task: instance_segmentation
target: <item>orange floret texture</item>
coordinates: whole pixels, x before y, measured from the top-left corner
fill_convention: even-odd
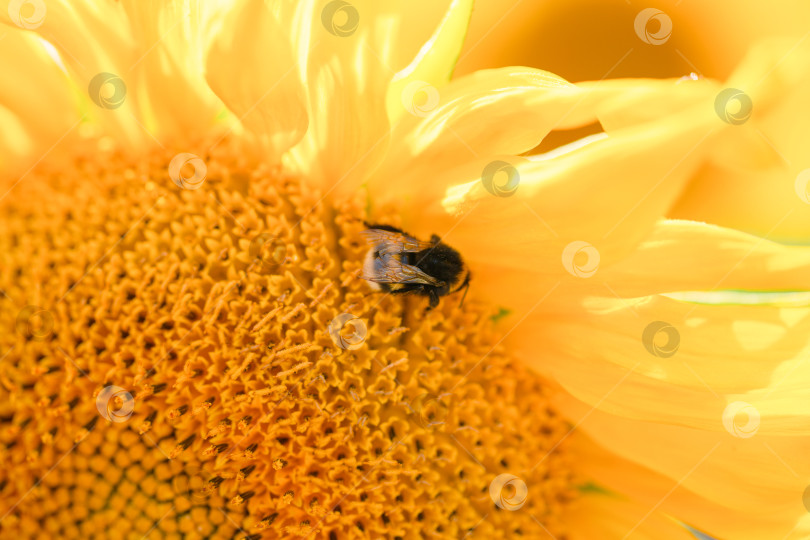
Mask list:
[[[137,161],[100,145],[77,150],[69,157],[46,159],[0,203],[4,224],[0,232],[0,453],[0,531],[4,538],[271,538],[305,536],[312,538],[459,538],[471,531],[479,538],[566,535],[558,514],[576,494],[577,479],[563,439],[571,427],[550,408],[542,380],[511,359],[500,343],[492,315],[498,310],[475,303],[474,288],[462,309],[453,296],[427,314],[425,299],[375,294],[359,276],[365,251],[363,218],[398,225],[395,210],[370,206],[363,196],[333,202],[300,180],[267,166],[252,166],[225,143],[200,156],[208,166],[204,183],[193,191],[175,186],[166,172],[173,153],[165,151]],[[528,485],[528,497],[519,512],[500,509],[489,495],[490,482],[501,473],[515,474]],[[344,312],[354,317],[351,327],[330,332],[330,322]]]

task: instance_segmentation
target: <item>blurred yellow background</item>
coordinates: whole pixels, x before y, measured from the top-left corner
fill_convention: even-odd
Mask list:
[[[777,35],[796,35],[798,39],[810,33],[810,0],[777,0],[762,2],[755,0],[665,0],[652,3],[624,0],[477,0],[469,33],[456,70],[457,76],[481,69],[512,65],[524,65],[548,70],[573,82],[622,77],[674,77],[696,72],[708,77],[725,79],[741,59],[750,45],[762,37]],[[672,35],[666,43],[654,46],[642,42],[634,32],[634,19],[641,9],[656,7],[672,19]]]

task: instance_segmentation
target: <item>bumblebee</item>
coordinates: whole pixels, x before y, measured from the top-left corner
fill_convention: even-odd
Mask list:
[[[374,225],[366,223],[368,229],[362,232],[370,246],[364,261],[362,278],[369,281],[373,289],[394,294],[416,294],[430,298],[428,310],[438,307],[440,297],[454,293],[464,289],[462,304],[470,283],[470,273],[458,251],[443,243],[437,235],[432,235],[429,242],[421,241],[394,227],[387,225]]]

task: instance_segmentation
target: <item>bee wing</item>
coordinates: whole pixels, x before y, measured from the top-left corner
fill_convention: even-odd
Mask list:
[[[399,252],[418,252],[433,247],[433,244],[421,241],[401,233],[379,229],[367,229],[362,232],[369,244],[375,246],[381,254],[385,254]]]
[[[441,286],[443,283],[430,276],[417,267],[404,263],[390,254],[380,252],[380,256],[375,259],[374,264],[374,276],[363,276],[363,279],[378,283],[424,284],[434,286]]]

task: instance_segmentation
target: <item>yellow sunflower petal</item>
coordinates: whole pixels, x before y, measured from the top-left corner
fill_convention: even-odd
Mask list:
[[[311,20],[306,26],[308,33],[302,35],[297,52],[302,62],[305,84],[308,94],[309,129],[301,142],[290,152],[289,163],[318,181],[341,192],[350,192],[357,188],[370,170],[378,164],[388,147],[389,135],[389,122],[386,102],[389,85],[396,74],[412,62],[442,20],[447,8],[434,2],[421,2],[413,7],[406,18],[401,17],[401,9],[389,4],[369,1],[349,3],[338,0],[311,2],[301,9],[311,12]],[[463,12],[454,12],[453,17],[466,17]],[[400,40],[399,36],[417,36]]]
[[[567,522],[571,524],[569,538],[573,540],[591,540],[595,538],[608,539],[620,539],[632,532],[632,538],[640,540],[694,540],[694,536],[682,525],[672,518],[659,512],[648,513],[649,509],[638,503],[602,493],[594,493],[580,497],[566,513]]]
[[[204,56],[210,46],[213,22],[221,26],[226,15],[221,11],[225,4],[220,0],[201,3],[154,2],[136,0],[123,0],[121,4],[126,12],[132,37],[137,46],[136,58],[121,75],[131,87],[131,93],[137,97],[139,104],[138,119],[144,129],[160,144],[178,146],[188,141],[198,139],[200,131],[210,129],[216,118],[226,108],[206,82]],[[238,77],[228,81],[235,87],[246,78]],[[247,59],[242,58],[246,69],[250,70]],[[254,71],[250,80],[258,78]]]
[[[562,263],[541,265],[533,269],[504,267],[495,259],[488,261],[469,252],[473,283],[487,284],[476,288],[476,296],[502,308],[513,317],[510,324],[515,324],[531,311],[578,313],[578,304],[571,298],[585,295],[617,297],[632,305],[637,301],[629,299],[656,294],[690,291],[741,290],[769,292],[810,290],[810,249],[799,246],[785,246],[741,232],[701,223],[673,220],[662,220],[655,225],[651,233],[629,255],[613,264],[599,266],[591,277],[584,279],[561,273]],[[535,230],[542,230],[545,226],[538,220]]]
[[[435,206],[421,213],[429,216],[440,233],[448,230],[447,240],[473,260],[496,261],[505,266],[568,275],[561,258],[565,250],[575,242],[587,242],[597,251],[603,264],[610,264],[629,252],[651,230],[659,216],[665,212],[711,147],[710,140],[718,130],[710,112],[699,105],[665,119],[618,130],[611,135],[576,145],[573,150],[530,161],[507,158],[501,163],[479,164],[479,177],[450,191],[439,209]],[[511,184],[506,184],[507,192],[496,186],[498,181],[488,169],[494,165],[504,175],[509,175]]]
[[[16,29],[22,28],[35,33],[51,43],[58,52],[76,85],[76,89],[85,103],[87,115],[103,127],[106,133],[115,133],[118,139],[134,145],[144,140],[147,136],[137,122],[138,110],[137,92],[126,97],[125,85],[132,86],[134,80],[129,71],[138,58],[138,50],[129,30],[129,22],[122,6],[114,3],[98,3],[81,0],[73,2],[56,1],[30,3],[7,1],[0,2],[0,20]],[[110,97],[114,102],[100,104]]]
[[[465,175],[480,173],[480,168],[496,156],[523,153],[535,148],[552,130],[571,129],[598,123],[608,132],[658,119],[701,103],[706,111],[710,111],[717,84],[706,80],[693,81],[630,79],[572,84],[551,73],[535,69],[511,67],[477,72],[460,78],[439,89],[418,82],[402,96],[402,105],[409,111],[393,129],[392,140],[397,149],[388,154],[369,182],[373,197],[399,199],[416,192],[420,201],[429,201],[442,197],[448,186]]]
[[[731,500],[711,501],[700,494],[677,485],[683,477],[674,479],[610,452],[593,443],[589,445],[579,444],[576,448],[576,458],[586,475],[594,480],[597,486],[609,486],[634,501],[647,512],[653,510],[667,513],[697,529],[705,532],[712,531],[718,538],[753,539],[776,537],[782,539],[801,539],[810,528],[807,515],[795,525],[797,499],[791,500],[788,505],[793,511],[788,517],[762,512],[741,516]],[[791,473],[785,469],[776,473],[780,475]],[[734,489],[726,482],[729,492]],[[776,458],[772,457],[765,458],[768,462]],[[588,420],[581,424],[587,428]],[[689,469],[685,469],[684,474],[688,473]]]
[[[471,287],[477,298],[501,309],[501,314],[505,319],[505,328],[511,328],[530,314],[536,312],[549,312],[568,311],[572,308],[568,291],[571,287],[560,279],[555,273],[527,270],[502,266],[494,259],[488,263],[477,262],[471,265]]]
[[[637,124],[659,119],[699,103],[710,105],[720,87],[716,82],[705,79],[694,80],[687,77],[680,79],[620,79],[593,81],[577,83],[577,87],[581,90],[583,100],[580,106],[584,108],[593,107],[597,108],[599,120],[606,132]]]
[[[80,117],[77,105],[68,88],[68,79],[51,57],[41,39],[34,34],[4,28],[3,47],[0,51],[0,73],[15,73],[13,83],[0,85],[0,105],[3,109],[3,120],[0,124],[0,138],[4,141],[0,148],[0,166],[5,174],[12,175],[14,171],[24,170],[29,167],[27,156],[38,160],[56,141],[70,134],[77,125]],[[28,69],[35,64],[39,69]]]
[[[521,351],[521,357],[536,369],[552,377],[577,398],[604,411],[635,419],[724,432],[723,416],[727,405],[738,401],[753,404],[761,418],[760,433],[779,436],[805,434],[810,430],[810,414],[804,406],[810,386],[810,372],[805,363],[810,344],[810,307],[711,305],[685,302],[664,297],[631,300],[590,298],[583,301],[586,310],[532,315],[509,334],[507,342]],[[537,343],[542,343],[545,354],[537,354]]]
[[[807,225],[810,215],[810,161],[805,145],[810,135],[810,109],[806,97],[810,91],[810,47],[801,36],[795,38],[770,41],[753,48],[746,59],[726,84],[727,88],[737,89],[750,97],[752,109],[749,118],[724,134],[735,139],[726,142],[737,154],[720,153],[697,175],[677,205],[670,213],[671,217],[700,220],[736,228],[778,240],[806,243],[810,240]],[[751,169],[748,160],[740,159],[756,145],[767,147],[778,159],[771,167]]]
[[[436,86],[442,86],[449,80],[463,44],[473,7],[473,0],[453,0],[437,29],[427,42],[422,45],[417,55],[410,64],[399,72],[392,81],[388,91],[388,113],[392,121],[396,121],[408,111],[403,105],[403,94],[408,86],[415,82]],[[419,17],[424,17],[424,10],[418,10]]]
[[[693,518],[692,525],[715,537],[754,540],[765,538],[806,538],[810,530],[803,498],[810,467],[806,459],[806,437],[774,437],[759,432],[747,438],[736,437],[725,431],[721,433],[668,425],[662,421],[643,423],[604,412],[601,407],[596,409],[560,395],[559,405],[578,425],[577,429],[599,441],[606,449],[667,479],[652,477],[645,482],[634,476],[622,478],[613,477],[618,486],[626,485],[640,491],[639,484],[646,484],[648,504],[666,504],[669,497],[674,497],[672,508],[682,507],[689,499],[695,507],[685,514]],[[714,518],[711,511],[714,507],[720,510]],[[668,481],[669,486],[665,492],[663,487]]]
[[[63,0],[25,3],[13,0],[3,0],[0,4],[0,21],[16,29],[21,28],[35,32],[52,43],[65,57],[65,62],[69,64],[85,75],[93,76],[103,66],[115,66],[122,67],[130,55],[134,54],[135,45],[128,30],[129,26],[125,12],[120,5],[113,3],[98,3],[82,0],[70,2]]]
[[[0,125],[4,126],[0,132],[0,165],[4,172],[2,179],[5,190],[9,189],[14,182],[9,180],[17,173],[23,171],[24,167],[14,165],[19,163],[19,159],[32,154],[35,141],[28,133],[24,124],[18,116],[4,106],[0,105]]]
[[[283,153],[300,140],[306,130],[308,121],[305,102],[305,91],[297,72],[297,64],[287,26],[292,14],[286,13],[293,4],[276,4],[273,10],[261,0],[241,0],[228,12],[217,37],[213,42],[206,59],[207,80],[211,87],[250,132],[258,139],[268,161],[275,163]]]
[[[598,270],[584,285],[593,284],[597,294],[605,294],[608,286],[622,297],[681,291],[732,289],[775,291],[810,290],[810,248],[798,246],[786,246],[731,229],[691,221],[663,220],[657,224],[651,233],[634,252],[615,264]]]
[[[505,68],[477,73],[454,81],[440,89],[417,82],[412,88],[403,92],[402,103],[409,111],[392,130],[392,139],[396,144],[369,182],[372,197],[395,199],[409,193],[417,192],[421,200],[436,200],[442,196],[447,186],[448,172],[468,161],[479,161],[484,156],[522,153],[536,146],[574,106],[579,98],[578,89],[557,76],[538,70]],[[575,112],[574,116],[579,122],[583,115]],[[424,103],[417,102],[421,95]],[[390,181],[395,175],[397,182]]]

